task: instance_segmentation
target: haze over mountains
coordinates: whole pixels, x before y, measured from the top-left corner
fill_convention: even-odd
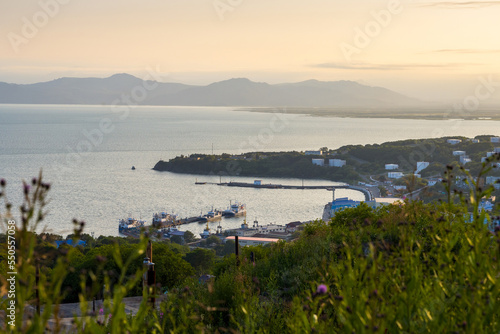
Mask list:
[[[423,106],[425,103],[381,87],[373,87],[350,81],[340,81],[324,82],[311,80],[295,83],[273,84],[254,82],[244,78],[232,79],[214,83],[204,86],[196,86],[177,83],[163,83],[143,80],[128,74],[117,74],[107,78],[61,78],[53,81],[24,85],[0,83],[0,103],[23,104],[124,104],[123,94],[130,96],[131,104],[144,105],[189,106],[233,106],[264,107],[269,106],[367,108]]]

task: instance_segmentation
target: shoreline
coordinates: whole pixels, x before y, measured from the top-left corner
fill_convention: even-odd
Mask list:
[[[433,120],[449,120],[460,121],[464,120],[493,121],[500,121],[500,109],[490,110],[481,110],[472,112],[468,115],[464,112],[451,112],[447,110],[439,110],[435,109],[423,110],[416,110],[412,109],[407,111],[399,109],[385,110],[366,110],[355,108],[327,108],[273,107],[241,107],[232,110],[237,111],[268,113],[280,113],[300,115],[306,115],[314,117],[345,118],[375,118],[398,119]]]

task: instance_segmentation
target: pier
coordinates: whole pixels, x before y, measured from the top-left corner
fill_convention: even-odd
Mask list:
[[[197,182],[194,184],[201,185],[213,185],[233,187],[257,188],[272,189],[299,189],[304,190],[323,189],[334,192],[337,189],[348,189],[358,191],[363,193],[365,197],[365,201],[369,201],[373,199],[372,193],[366,188],[357,186],[345,185],[334,186],[332,185],[318,185],[308,186],[300,185],[302,186],[293,185],[271,184],[248,183],[240,182],[223,182],[219,183],[211,182]]]

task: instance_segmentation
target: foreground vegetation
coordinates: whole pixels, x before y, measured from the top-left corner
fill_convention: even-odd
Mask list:
[[[139,292],[143,270],[140,264],[144,256],[147,240],[143,239],[134,244],[129,243],[102,245],[83,254],[92,262],[83,267],[75,267],[74,257],[81,257],[79,249],[67,248],[52,259],[50,270],[41,270],[39,292],[44,309],[40,316],[32,313],[23,322],[24,306],[35,304],[35,273],[40,261],[48,261],[38,235],[33,232],[43,219],[48,186],[39,179],[33,180],[33,188],[25,187],[25,202],[21,208],[22,219],[16,232],[17,248],[17,264],[16,325],[5,330],[16,333],[42,333],[49,318],[57,313],[57,305],[70,293],[62,288],[73,275],[72,285],[79,284],[78,297],[85,315],[87,307],[85,303],[104,292],[105,306],[103,315],[90,314],[86,317],[75,319],[75,328],[81,333],[214,333],[218,332],[247,333],[350,333],[378,332],[431,333],[439,332],[498,333],[500,328],[500,228],[494,222],[500,219],[479,210],[480,199],[491,196],[493,188],[483,187],[470,177],[466,181],[471,189],[467,198],[450,186],[456,170],[450,165],[444,174],[449,201],[426,204],[414,201],[373,210],[364,205],[339,212],[331,221],[309,224],[295,241],[263,247],[244,247],[238,260],[234,254],[226,256],[201,269],[198,273],[212,273],[216,277],[207,283],[201,283],[177,246],[165,245],[165,270],[167,276],[174,266],[184,266],[170,285],[167,299],[155,310],[144,300],[135,316],[126,315],[122,301],[125,296]],[[2,221],[11,219],[11,205],[7,202],[5,211],[0,212]],[[84,225],[75,221],[75,239],[81,237]],[[2,296],[6,290],[5,271],[2,267]],[[490,167],[485,164],[479,175],[489,172]],[[6,308],[6,299],[2,299],[2,309]],[[2,252],[2,265],[6,261]]]

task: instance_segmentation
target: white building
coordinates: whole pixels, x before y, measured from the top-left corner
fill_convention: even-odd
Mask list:
[[[466,164],[470,162],[472,162],[472,161],[468,156],[464,155],[460,156],[460,163],[462,164]]]
[[[325,166],[324,165],[325,160],[323,159],[312,159],[312,163],[315,165],[321,166]]]
[[[346,165],[346,161],[345,160],[337,159],[329,159],[329,166],[332,167],[342,167]]]
[[[433,186],[437,184],[438,180],[428,180],[428,186]]]
[[[492,185],[496,188],[494,189],[500,189],[500,183],[497,183],[497,181],[500,181],[500,177],[491,176],[487,176],[486,179],[486,184],[488,185]]]
[[[490,139],[492,143],[500,143],[500,137],[491,137]]]
[[[320,150],[318,151],[305,151],[305,155],[321,155],[324,153]]]
[[[408,188],[404,185],[397,185],[393,187],[395,188],[393,189],[398,190],[405,190]]]
[[[402,172],[389,172],[388,174],[388,178],[397,179],[402,178],[404,176]]]
[[[500,147],[495,147],[494,149],[494,153],[500,153]]]
[[[417,162],[417,168],[416,173],[419,173],[420,172],[429,166],[431,164],[428,162]]]
[[[478,139],[471,139],[471,142],[474,143],[480,143],[480,140]]]
[[[404,203],[403,199],[397,198],[375,198],[371,201],[364,202],[373,209],[375,209],[382,206],[389,205],[403,205]]]
[[[397,164],[385,164],[385,169],[388,170],[395,170],[399,168],[399,165]]]
[[[453,155],[455,156],[459,156],[466,155],[466,152],[464,151],[453,151]]]
[[[450,144],[455,145],[461,143],[461,140],[459,139],[449,139],[446,141]]]
[[[494,152],[487,152],[486,155],[487,158],[492,156],[496,153]]]

